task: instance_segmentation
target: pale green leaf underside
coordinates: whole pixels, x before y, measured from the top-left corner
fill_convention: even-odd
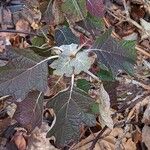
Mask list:
[[[54,69],[57,69],[54,72],[54,74],[59,75],[61,75],[59,76],[66,74],[64,75],[68,77],[71,76],[74,72],[74,74],[78,74],[82,71],[86,72],[87,71],[88,71],[91,66],[92,63],[91,62],[89,56],[88,58],[88,53],[84,51],[78,52],[74,58],[71,58],[70,55],[74,53],[76,53],[77,49],[77,45],[75,44],[70,44],[72,45],[67,45],[59,47],[63,50],[63,51],[59,58],[53,62],[50,66]]]

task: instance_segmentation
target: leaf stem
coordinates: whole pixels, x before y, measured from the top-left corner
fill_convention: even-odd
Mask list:
[[[0,30],[0,34],[1,32],[6,33],[13,33],[11,34],[16,33],[27,34],[37,36],[41,36],[35,33],[29,32],[20,31],[16,30],[9,30],[11,29],[7,30],[8,29],[4,30]]]
[[[71,98],[73,89],[74,83],[74,74],[73,72],[71,79],[71,86],[70,90],[69,101]]]
[[[85,72],[92,77],[94,79],[101,83],[101,80],[91,72],[89,71]]]

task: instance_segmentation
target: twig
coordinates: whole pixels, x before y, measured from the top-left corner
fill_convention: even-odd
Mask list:
[[[0,33],[3,33],[1,32],[6,33],[13,33],[11,34],[16,33],[27,34],[37,36],[41,36],[35,33],[29,32],[31,33],[22,31],[14,30],[0,30]]]
[[[101,83],[101,80],[91,72],[89,71],[85,72],[92,77],[94,79]]]
[[[127,79],[125,79],[126,81],[124,82],[129,83],[131,83],[135,85],[139,86],[145,89],[146,90],[150,91],[150,86],[148,85],[146,85],[138,81],[125,78]]]
[[[150,57],[150,53],[147,52],[142,49],[142,48],[138,46],[134,47],[140,52],[146,56]]]
[[[96,144],[101,137],[104,132],[106,131],[107,127],[106,125],[99,133],[93,141],[91,147],[90,146],[89,150],[93,150]]]

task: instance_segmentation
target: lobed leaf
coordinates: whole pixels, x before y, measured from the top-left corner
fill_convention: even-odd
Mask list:
[[[84,19],[86,17],[87,13],[86,4],[86,0],[66,0],[62,3],[61,7],[62,11],[69,20],[74,23],[75,22],[77,22]]]
[[[57,44],[57,46],[66,45],[73,44],[71,43],[79,44],[79,39],[74,35],[69,27],[62,27],[58,28],[55,32],[55,33],[54,37]]]
[[[87,6],[87,8],[90,14],[97,17],[102,17],[104,14],[104,7],[103,0],[93,0],[95,1],[91,0],[87,0],[86,2]]]
[[[128,49],[124,47],[116,41],[116,40],[111,37],[111,30],[108,30],[108,31],[98,38],[94,44],[92,50],[96,53],[98,62],[103,64],[109,69],[112,71],[113,75],[116,75],[118,72],[118,70],[123,70],[127,72],[128,73],[130,73],[128,68],[132,69],[134,65],[136,56],[135,58],[134,56],[133,58],[133,54],[132,54],[130,49],[128,47]],[[134,53],[133,51],[134,55],[135,55],[135,50]]]
[[[54,126],[50,132],[46,135],[49,137],[53,135],[56,139],[56,145],[60,147],[62,147],[68,144],[73,140],[77,140],[79,138],[80,134],[80,128],[82,125],[93,126],[95,125],[96,121],[95,116],[90,113],[90,106],[93,102],[93,100],[80,90],[76,88],[74,88],[70,98],[70,90],[68,89],[64,90],[66,91],[61,92],[52,99],[47,103],[47,107],[53,108],[56,114],[56,122]]]
[[[33,91],[29,92],[27,96],[24,100],[25,101],[15,103],[17,104],[17,108],[15,113],[14,116],[13,116],[16,121],[24,127],[30,132],[33,131],[36,126],[40,127],[42,123],[43,106],[43,99],[44,97],[42,92],[36,91]]]
[[[70,76],[74,73],[74,74],[78,74],[82,71],[86,72],[87,71],[88,71],[92,63],[92,62],[88,56],[88,52],[84,51],[78,52],[78,45],[76,44],[72,44],[68,45],[63,45],[59,47],[63,52],[61,53],[59,58],[53,62],[50,66],[51,67],[54,69],[56,69],[54,72],[54,74],[59,75],[61,76],[65,74],[65,76],[69,77]]]
[[[15,95],[17,99],[19,98],[24,99],[26,94],[31,90],[34,89],[36,89],[40,91],[45,91],[45,89],[47,85],[47,75],[48,73],[47,62],[46,60],[42,60],[41,57],[40,57],[31,51],[32,50],[27,49],[23,51],[18,49],[14,50],[10,47],[9,46],[8,55],[9,61],[5,66],[1,67],[0,68],[0,95]]]

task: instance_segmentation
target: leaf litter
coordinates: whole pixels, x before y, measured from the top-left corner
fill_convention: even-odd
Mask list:
[[[144,3],[140,0],[136,1],[125,1],[121,2],[116,0],[112,1],[108,0],[102,3],[102,0],[96,0],[94,3],[89,0],[73,1],[46,1],[11,0],[0,2],[0,6],[2,10],[0,16],[1,22],[0,37],[3,39],[0,45],[2,60],[2,64],[0,81],[2,86],[0,91],[2,102],[6,103],[2,96],[9,94],[17,97],[17,102],[15,98],[8,103],[17,103],[18,107],[17,107],[14,118],[18,114],[15,120],[10,119],[7,115],[7,107],[0,109],[0,119],[3,130],[8,129],[10,124],[10,131],[12,131],[12,127],[16,121],[27,130],[30,130],[31,135],[25,136],[23,130],[15,130],[11,137],[2,142],[1,146],[5,149],[10,146],[20,149],[58,149],[54,147],[68,147],[72,149],[91,149],[94,144],[95,149],[115,149],[119,148],[123,149],[133,150],[141,147],[142,141],[149,150],[149,140],[148,136],[149,130],[149,118],[148,114],[149,110],[149,71],[147,65],[149,62],[149,28],[148,30],[149,21],[146,16],[149,15],[149,2]],[[95,76],[99,70],[102,70],[100,76],[101,81],[105,80],[106,72],[111,72],[108,74],[114,76],[109,79],[114,79],[117,74],[118,86],[113,90],[117,95],[116,100],[112,100],[107,93],[107,86],[102,87],[102,85],[97,87],[97,79]],[[69,96],[70,92],[64,89],[70,86],[70,78],[74,72],[76,78],[89,79],[85,92],[74,89],[70,100]],[[43,43],[37,46],[38,50],[33,49],[37,53],[32,55],[33,51],[29,48],[32,44],[33,35],[39,37],[42,35],[45,39]],[[42,117],[43,107],[52,107],[56,117],[51,130],[49,131],[53,117]],[[54,46],[61,50],[56,60],[46,60],[42,56],[48,56],[52,53],[45,53],[50,50]],[[114,28],[112,32],[113,38],[109,35],[103,43],[100,43],[101,33],[107,34],[105,26],[100,27],[102,24],[108,26],[112,25]],[[38,95],[34,95],[32,90],[38,90],[42,91],[46,94],[40,101],[43,105],[36,104]],[[92,75],[92,80],[87,74],[92,69],[94,60],[98,61],[100,68],[94,71]],[[6,53],[8,41],[14,46],[9,48],[11,52],[15,47],[20,47],[12,53]],[[97,49],[97,51],[93,50],[96,54],[98,58],[91,60],[89,49]],[[54,146],[49,142],[49,138],[46,138],[47,133],[50,135],[55,135],[55,140],[52,139]],[[50,85],[47,89],[47,77],[51,74],[52,78],[50,80],[51,84],[56,84],[56,86]],[[133,41],[129,42],[133,38],[136,40],[137,60],[136,59]],[[125,42],[117,43],[118,38],[122,38],[128,40]],[[85,44],[81,51],[76,51],[81,44]],[[40,65],[35,71],[29,69],[37,65]],[[62,124],[65,125],[62,135],[59,129],[62,129]],[[88,19],[92,19],[92,25],[87,24]],[[104,22],[101,22],[99,16],[104,16]],[[99,101],[93,99],[98,93]],[[46,30],[43,30],[44,23],[48,25]],[[88,94],[92,87],[94,94]],[[63,76],[63,80],[56,76],[56,75]],[[1,115],[3,111],[6,111],[5,116]],[[40,55],[45,47],[44,55]],[[41,127],[46,123],[45,130]],[[133,81],[127,73],[133,76]],[[47,96],[53,97],[48,101]],[[53,43],[49,44],[51,39],[53,39]],[[10,71],[13,66],[15,71]],[[32,114],[30,119],[27,114]],[[44,92],[48,89],[48,95]],[[36,112],[40,112],[38,118]],[[85,87],[80,84],[79,88]],[[61,113],[62,110],[68,113]],[[137,65],[133,65],[136,60]],[[34,85],[30,84],[36,81]],[[25,143],[27,138],[29,142]],[[8,82],[9,86],[4,83]],[[34,130],[35,126],[39,127]],[[140,22],[139,16],[142,18]],[[41,61],[45,61],[41,65]],[[48,64],[52,69],[48,68]],[[6,68],[10,68],[9,72]],[[27,82],[27,86],[23,85]],[[24,79],[19,79],[20,76]],[[15,79],[11,80],[12,76]],[[32,111],[33,106],[35,111]],[[27,127],[25,121],[27,121]]]

